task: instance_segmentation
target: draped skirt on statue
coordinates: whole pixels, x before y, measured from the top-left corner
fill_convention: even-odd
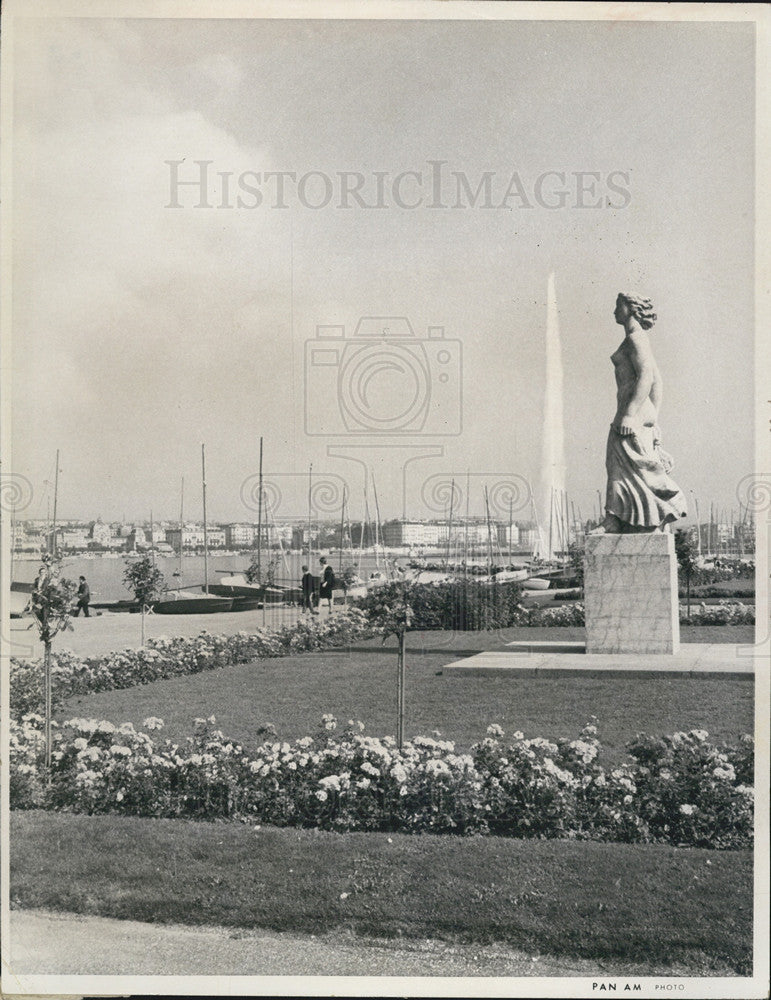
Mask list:
[[[607,442],[606,465],[608,480],[605,506],[607,511],[635,530],[651,529],[686,516],[687,512],[685,499],[681,491],[668,474],[673,465],[670,457],[653,444],[653,426],[644,426],[640,435],[621,435],[611,426]]]

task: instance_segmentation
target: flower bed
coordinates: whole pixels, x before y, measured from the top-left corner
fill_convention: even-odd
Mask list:
[[[755,623],[755,608],[751,605],[746,605],[738,601],[729,601],[725,600],[716,605],[707,605],[703,603],[696,605],[692,604],[690,618],[687,615],[685,606],[680,605],[680,621],[682,625],[700,626],[705,625],[742,625]]]
[[[343,647],[354,641],[376,634],[365,615],[357,609],[350,608],[322,619],[303,620],[274,629],[262,628],[253,633],[241,632],[231,636],[218,635],[203,631],[194,638],[150,638],[143,648],[122,650],[99,658],[83,659],[68,651],[52,653],[52,684],[54,705],[59,707],[64,699],[74,695],[130,687],[159,680],[256,660],[327,648]],[[43,711],[43,665],[41,660],[27,661],[11,659],[11,715],[18,720],[26,714]]]
[[[718,605],[692,604],[690,618],[687,617],[686,606],[682,603],[679,608],[680,624],[693,626],[716,625],[722,626],[735,625],[755,624],[755,607],[735,601],[721,601]],[[585,611],[583,602],[557,608],[539,608],[528,611],[524,610],[523,621],[516,624],[535,626],[580,627],[585,625]]]
[[[577,740],[526,739],[520,732],[506,740],[500,726],[489,726],[486,739],[460,754],[451,741],[417,736],[399,750],[392,738],[365,737],[362,724],[351,721],[340,735],[333,716],[324,716],[319,734],[289,742],[266,742],[251,756],[215,728],[216,719],[196,720],[194,733],[181,746],[161,738],[162,719],[146,718],[143,730],[96,720],[73,719],[54,729],[51,784],[44,783],[42,718],[32,714],[10,725],[10,799],[12,808],[43,807],[75,812],[206,819],[237,818],[255,822],[343,831],[455,832],[543,838],[556,837],[721,848],[741,848],[751,843],[753,742],[745,736],[737,747],[711,744],[706,732],[696,731],[655,739],[640,734],[628,747],[634,763],[607,771],[596,762],[600,748],[595,724],[588,723]]]

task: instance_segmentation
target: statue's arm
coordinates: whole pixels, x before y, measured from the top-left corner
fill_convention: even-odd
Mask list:
[[[635,434],[638,428],[636,418],[642,405],[650,396],[655,377],[655,363],[647,336],[640,330],[628,336],[628,356],[634,372],[635,378],[628,391],[620,401],[615,421],[616,429],[623,435]]]

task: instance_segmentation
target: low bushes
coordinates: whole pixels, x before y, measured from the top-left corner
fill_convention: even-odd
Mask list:
[[[283,656],[295,653],[343,646],[376,633],[365,617],[358,609],[350,608],[323,618],[304,619],[277,629],[258,629],[255,633],[240,632],[232,636],[217,635],[204,631],[194,638],[150,638],[142,649],[128,649],[99,658],[83,659],[68,651],[52,653],[52,684],[54,705],[58,707],[69,696],[129,687],[171,677],[185,675],[265,658]],[[43,661],[25,661],[12,659],[10,672],[11,714],[17,720],[26,714],[43,711]]]
[[[196,720],[194,734],[181,746],[157,736],[164,722],[148,717],[142,731],[97,720],[72,719],[55,729],[50,785],[44,782],[42,718],[31,714],[10,726],[10,798],[12,808],[43,807],[75,812],[206,819],[238,818],[277,825],[344,831],[386,830],[472,833],[541,838],[556,837],[721,848],[747,847],[752,837],[752,738],[745,736],[737,747],[712,744],[706,732],[697,731],[656,739],[641,734],[628,747],[634,763],[607,771],[597,763],[600,747],[594,722],[590,722],[576,740],[527,739],[519,732],[506,740],[500,726],[489,726],[486,738],[466,754],[456,752],[454,744],[438,737],[416,737],[399,750],[392,738],[365,737],[362,724],[351,722],[339,736],[333,716],[324,716],[319,734],[290,742],[265,742],[251,756],[215,728],[216,719]]]
[[[472,580],[437,584],[393,583],[382,586],[356,601],[356,606],[374,620],[381,620],[388,608],[405,602],[411,611],[411,628],[415,630],[439,630],[458,631],[491,630],[512,627],[583,627],[585,623],[584,603],[578,599],[581,593],[574,590],[568,592],[569,606],[527,608],[521,604],[521,589],[518,583],[487,585]],[[691,617],[687,618],[685,606],[680,607],[680,622],[687,625],[730,625],[755,624],[755,608],[735,601],[721,601],[718,605],[692,604]]]
[[[721,601],[716,605],[708,605],[701,603],[695,606],[692,603],[690,617],[688,617],[684,607],[680,607],[680,623],[685,626],[728,625],[746,625],[755,623],[755,607],[736,601]]]
[[[521,605],[521,587],[517,582],[492,585],[469,579],[433,584],[429,583],[395,582],[371,590],[365,597],[357,599],[356,606],[375,621],[382,620],[390,607],[405,604],[411,609],[411,628],[424,630],[472,631],[493,630],[522,624],[528,613]]]

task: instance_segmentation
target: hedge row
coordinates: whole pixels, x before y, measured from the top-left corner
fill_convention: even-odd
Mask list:
[[[181,746],[157,736],[164,722],[146,718],[143,731],[96,720],[73,719],[56,728],[50,784],[44,781],[42,718],[32,715],[10,726],[10,795],[12,807],[173,818],[228,819],[345,831],[389,830],[491,834],[519,837],[556,837],[717,848],[747,847],[751,842],[753,818],[753,746],[751,736],[732,747],[711,743],[706,732],[694,731],[657,739],[640,735],[627,747],[634,763],[607,771],[597,762],[600,746],[593,719],[575,740],[526,739],[519,731],[507,739],[497,724],[466,755],[438,736],[413,738],[399,750],[392,738],[365,737],[362,724],[353,722],[338,736],[333,716],[324,716],[320,733],[288,743],[266,742],[251,756],[215,728],[216,719],[196,720],[195,732]]]

